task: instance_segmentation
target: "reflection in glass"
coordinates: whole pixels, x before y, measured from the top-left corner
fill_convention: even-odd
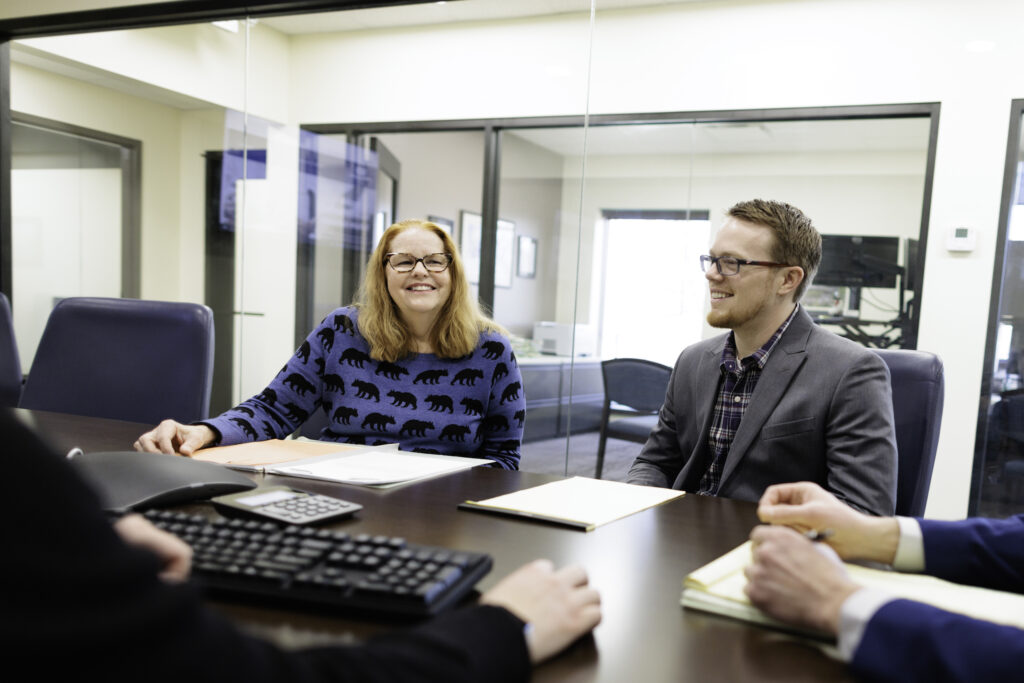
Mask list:
[[[1012,196],[1010,200],[1001,289],[996,330],[995,351],[991,369],[991,381],[987,390],[989,407],[980,472],[975,473],[976,480],[980,478],[978,501],[972,501],[972,513],[982,516],[1003,517],[1024,511],[1024,384],[1021,379],[1024,372],[1024,260],[1024,164],[1024,140],[1020,140]]]
[[[123,220],[125,182],[123,162],[132,149],[100,139],[100,134],[79,129],[75,134],[54,121],[54,128],[42,123],[34,125],[15,122],[12,126],[12,249],[18,255],[13,261],[13,318],[23,372],[28,373],[39,340],[53,305],[62,298],[77,296],[122,297],[122,242],[125,231],[134,229]]]
[[[697,122],[683,115],[662,123],[643,116],[583,127],[584,99],[571,124],[536,128],[537,120],[504,118],[488,124],[500,133],[497,206],[484,206],[485,130],[460,124],[482,112],[472,93],[438,77],[430,108],[455,129],[388,123],[348,137],[311,133],[303,125],[342,123],[353,111],[395,114],[393,103],[374,110],[365,103],[404,102],[409,93],[381,76],[406,50],[382,50],[366,63],[366,81],[336,83],[309,74],[349,53],[364,37],[353,12],[243,21],[235,34],[204,24],[17,41],[12,46],[12,102],[36,114],[141,140],[145,148],[142,297],[214,302],[229,317],[216,325],[228,354],[217,359],[215,389],[228,393],[215,411],[262,387],[301,338],[334,306],[350,302],[380,230],[395,219],[445,217],[459,245],[488,243],[465,229],[472,216],[497,218],[494,278],[493,316],[514,335],[530,403],[525,432],[533,444],[559,441],[564,466],[565,435],[573,432],[574,469],[591,473],[603,394],[599,359],[632,355],[669,363],[683,346],[713,333],[704,322],[708,296],[696,262],[728,205],[754,197],[782,199],[803,207],[825,234],[899,241],[898,254],[883,264],[904,269],[899,287],[822,280],[820,320],[868,344],[913,346],[921,274],[917,255],[930,121],[924,116],[886,119],[770,121],[744,119]],[[472,31],[431,23],[443,15],[503,3],[469,2],[380,9],[373,40],[405,47],[412,34],[439,30],[454,42]],[[583,38],[566,50],[566,62],[546,65],[535,91],[577,89],[585,80],[577,62],[588,46]],[[567,3],[579,11],[576,37],[588,35],[590,0]],[[516,103],[498,116],[532,111],[533,103]],[[650,267],[652,254],[680,267]],[[507,53],[510,73],[520,72],[513,50]],[[15,263],[31,253],[15,244]],[[617,476],[610,446],[607,476]],[[621,460],[636,454],[631,444]]]

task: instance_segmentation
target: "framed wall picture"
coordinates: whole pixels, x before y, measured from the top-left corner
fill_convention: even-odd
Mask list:
[[[470,284],[479,284],[481,256],[481,214],[463,210],[460,214],[460,250]],[[495,259],[495,287],[511,288],[515,255],[515,224],[511,221],[499,219],[497,229],[497,239]]]
[[[427,220],[438,225],[446,231],[454,239],[455,234],[454,231],[454,222],[453,220],[433,215],[428,215]]]
[[[512,221],[498,219],[495,261],[495,287],[511,288],[513,283],[513,269],[515,257],[515,225]]]
[[[536,274],[537,240],[529,236],[521,235],[518,239],[518,247],[517,276],[521,278],[534,278]]]
[[[459,245],[468,280],[472,284],[478,284],[479,280],[480,259],[481,247],[480,243],[481,237],[481,217],[478,213],[462,210],[460,214],[460,241]]]

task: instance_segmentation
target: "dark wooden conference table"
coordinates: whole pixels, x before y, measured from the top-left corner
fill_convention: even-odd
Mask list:
[[[689,495],[587,532],[455,509],[462,500],[487,498],[556,480],[553,476],[477,468],[461,473],[385,491],[305,480],[266,476],[267,483],[286,484],[359,502],[365,509],[354,519],[334,525],[349,532],[401,536],[418,543],[489,553],[494,559],[494,569],[477,587],[484,591],[523,563],[544,556],[559,565],[579,563],[586,567],[592,584],[601,591],[604,619],[592,635],[534,671],[534,681],[598,681],[611,683],[661,681],[853,681],[842,664],[829,659],[814,647],[775,631],[683,609],[679,603],[683,576],[743,542],[756,522],[755,506],[751,503]],[[372,634],[396,628],[395,622],[377,622],[250,604],[210,601],[211,605],[248,630],[288,647],[336,642],[353,643]],[[77,446],[89,451],[130,450],[134,440],[149,425],[18,409],[19,416],[60,450]]]

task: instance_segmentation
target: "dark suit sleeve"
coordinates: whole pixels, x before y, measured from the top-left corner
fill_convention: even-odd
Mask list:
[[[1006,681],[1019,680],[1024,659],[1024,631],[954,614],[923,604],[907,600],[895,600],[884,605],[871,619],[851,662],[854,671],[868,680],[932,683],[946,681]]]
[[[888,516],[894,514],[897,474],[896,447],[889,373],[883,361],[870,352],[858,356],[840,380],[830,401],[826,429],[827,488],[839,498],[851,506],[874,515]]]
[[[100,512],[96,498],[66,462],[56,456],[7,413],[0,413],[0,427],[6,440],[8,477],[20,482],[0,498],[0,508],[5,514],[5,560],[0,566],[1,641],[5,646],[4,669],[8,672],[27,672],[27,680],[182,681],[438,681],[526,680],[530,669],[520,621],[503,609],[484,606],[450,614],[410,632],[389,635],[355,647],[335,647],[289,652],[239,632],[233,625],[202,605],[192,586],[165,584],[156,577],[158,563],[151,553],[125,545]]]
[[[681,370],[684,360],[685,351],[680,356],[671,374],[664,402],[660,410],[658,422],[628,473],[627,483],[671,488],[677,476],[682,469],[689,454],[681,454],[676,423],[678,411],[684,409],[683,403],[686,390],[686,376]]]
[[[1000,590],[1024,593],[1024,514],[1006,519],[975,518],[959,521],[919,520],[924,544],[926,573],[951,581]]]
[[[855,670],[871,679],[901,681],[1006,681],[1019,679],[1024,655],[1024,631],[947,612],[931,606],[906,600],[895,600],[883,606],[869,621],[852,663]],[[926,573],[954,582],[1019,593],[1024,592],[1024,515],[1003,520],[976,518],[952,522],[919,519],[924,543]]]

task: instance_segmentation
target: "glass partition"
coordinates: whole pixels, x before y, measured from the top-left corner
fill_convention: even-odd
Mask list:
[[[634,111],[628,100],[614,113],[589,113],[588,82],[610,70],[608,62],[589,63],[593,32],[618,15],[593,11],[591,0],[563,4],[564,12],[543,22],[545,51],[531,50],[521,29],[533,19],[496,10],[515,4],[467,0],[457,3],[277,17],[27,39],[11,43],[11,106],[24,123],[15,128],[14,309],[25,367],[54,297],[93,294],[204,302],[215,311],[217,346],[212,412],[216,413],[261,390],[314,326],[335,307],[352,301],[381,230],[395,220],[424,217],[449,228],[469,267],[475,292],[512,336],[527,399],[522,468],[538,472],[593,474],[605,399],[600,361],[629,356],[671,365],[682,347],[717,333],[706,325],[707,293],[698,262],[730,204],[754,197],[783,199],[803,208],[826,236],[832,258],[805,302],[822,323],[859,342],[880,347],[915,348],[934,123],[926,106],[719,112]],[[42,244],[32,211],[59,195],[49,208],[74,217],[45,218],[75,228],[47,264],[75,277],[77,285],[55,291],[52,276],[35,269]],[[642,444],[615,440],[608,445],[605,477],[622,479]],[[30,181],[38,169],[57,172],[79,195],[55,191],[55,180]],[[137,154],[137,183],[125,183],[126,155]],[[104,226],[93,238],[87,219]],[[102,177],[103,191],[87,188]],[[105,201],[102,211],[83,201]],[[17,322],[31,310],[35,322]]]
[[[1024,142],[1021,135],[1024,101],[1016,100],[1013,104],[1014,118],[1011,126],[1001,218],[1000,239],[993,285],[993,300],[982,383],[981,410],[974,467],[970,514],[991,517],[1006,517],[1024,511],[1024,431],[1016,428],[1024,425],[1024,386],[1021,379],[1024,369],[1024,227]]]

